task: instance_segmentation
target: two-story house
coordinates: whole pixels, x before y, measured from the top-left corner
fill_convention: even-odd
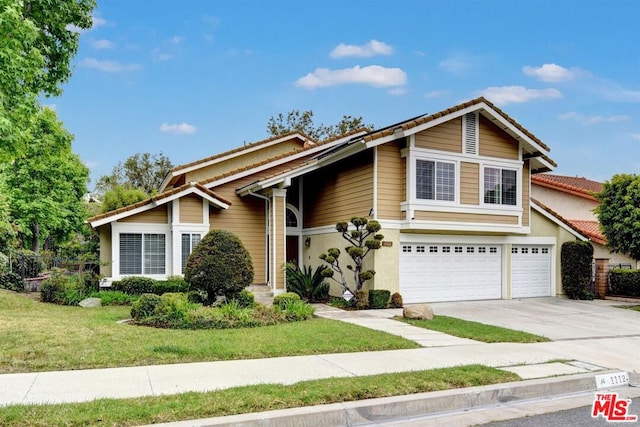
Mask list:
[[[189,253],[208,229],[225,229],[236,233],[253,256],[256,283],[265,283],[277,294],[286,290],[284,263],[293,260],[303,265],[320,265],[319,255],[331,247],[344,248],[346,243],[335,230],[335,223],[358,215],[378,220],[382,224],[383,247],[368,257],[367,266],[377,272],[369,287],[401,292],[406,303],[552,296],[561,293],[559,251],[562,241],[586,238],[531,201],[531,175],[553,170],[556,164],[548,157],[549,147],[485,98],[478,98],[434,114],[424,115],[371,132],[365,130],[319,142],[296,132],[258,142],[174,168],[167,176],[156,197],[91,218],[88,223],[100,234],[102,271],[107,283],[132,274],[159,278],[182,273]]]

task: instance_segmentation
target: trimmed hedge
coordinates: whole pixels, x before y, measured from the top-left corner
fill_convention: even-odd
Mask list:
[[[369,309],[382,309],[387,308],[391,297],[391,293],[387,290],[377,289],[369,290]]]
[[[275,296],[273,300],[273,306],[277,307],[283,310],[287,307],[286,306],[296,301],[302,301],[299,295],[295,293],[291,292],[286,292]]]
[[[610,271],[609,282],[610,292],[614,295],[627,296],[640,297],[640,270],[618,269],[613,269]]]
[[[112,290],[117,291],[123,292],[130,295],[140,295],[146,293],[154,293],[153,290],[156,281],[153,279],[145,277],[133,276],[123,278],[119,281],[114,281],[112,284]]]
[[[569,298],[583,300],[587,299],[591,300],[594,296],[590,289],[592,278],[592,262],[594,250],[590,242],[582,241],[571,241],[563,243],[561,251],[561,275],[563,290]]]
[[[25,292],[26,283],[19,275],[12,272],[8,272],[0,275],[0,289],[5,289],[10,291],[19,292]]]

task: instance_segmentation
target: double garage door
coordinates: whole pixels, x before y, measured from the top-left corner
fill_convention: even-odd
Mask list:
[[[502,298],[503,246],[494,244],[443,244],[421,243],[402,243],[400,258],[400,291],[406,303],[498,299]],[[551,265],[550,250],[547,246],[513,245],[511,251],[511,298],[550,296],[550,271]]]

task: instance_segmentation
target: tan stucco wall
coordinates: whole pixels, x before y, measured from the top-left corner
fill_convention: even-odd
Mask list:
[[[596,221],[597,217],[592,210],[599,204],[595,201],[588,200],[582,197],[572,195],[537,185],[533,182],[531,186],[532,197],[550,208],[564,218],[572,220],[587,220]]]
[[[100,274],[104,277],[112,277],[112,253],[111,230],[111,224],[106,224],[98,229],[99,233],[100,243],[100,248],[99,252],[100,256]]]

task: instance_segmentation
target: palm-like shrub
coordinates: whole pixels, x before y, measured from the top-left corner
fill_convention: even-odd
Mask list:
[[[296,264],[288,263],[286,266],[286,273],[287,291],[298,294],[304,300],[310,302],[323,302],[329,300],[329,291],[330,285],[326,282],[322,272],[327,268],[324,264],[319,266],[314,270],[308,265],[302,269]]]
[[[212,230],[200,241],[189,256],[185,270],[185,279],[189,285],[191,290],[201,290],[207,293],[209,303],[215,301],[217,296],[223,296],[230,300],[253,282],[254,273],[251,256],[238,237],[233,233],[222,230]]]

